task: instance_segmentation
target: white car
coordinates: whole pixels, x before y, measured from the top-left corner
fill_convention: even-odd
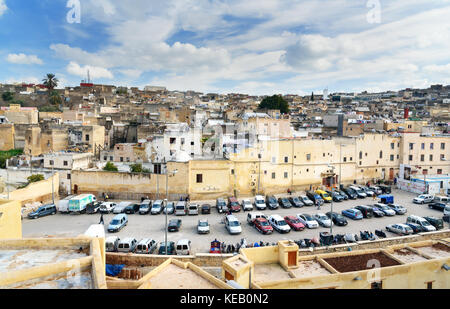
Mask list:
[[[210,226],[208,220],[200,220],[199,219],[197,228],[198,234],[209,234],[210,232]]]
[[[299,198],[303,203],[306,206],[313,206],[314,204],[314,202],[309,199],[306,195],[300,195]]]
[[[278,215],[273,215],[269,217],[269,222],[274,229],[280,233],[288,233],[292,230],[291,229],[290,227],[282,217]]]
[[[318,228],[319,226],[319,224],[311,215],[307,214],[297,214],[297,217],[303,225],[304,224],[307,228],[311,229]]]
[[[391,208],[387,205],[382,203],[377,203],[373,205],[378,208],[381,211],[387,216],[394,216],[396,215],[396,211]]]
[[[100,206],[99,212],[108,214],[112,212],[113,212],[114,208],[116,207],[116,203],[110,202],[103,202]]]
[[[238,219],[233,215],[227,215],[225,221],[225,226],[228,231],[231,235],[238,234],[239,234],[242,232],[242,228],[240,223]]]
[[[409,235],[413,234],[413,231],[411,227],[405,224],[393,224],[386,226],[386,230],[393,233],[401,235]]]
[[[264,210],[266,209],[266,205],[264,197],[260,195],[256,195],[258,196],[255,196],[255,206],[257,210]]]
[[[322,213],[318,213],[318,214],[313,215],[313,217],[319,224],[320,225],[327,228],[331,226],[331,222],[330,218],[326,216],[326,215]]]
[[[429,194],[422,194],[417,197],[413,199],[413,203],[420,204],[430,203],[434,200],[434,196]]]
[[[249,199],[245,199],[243,200],[242,201],[242,206],[244,211],[251,211],[253,210],[253,206],[250,200]]]

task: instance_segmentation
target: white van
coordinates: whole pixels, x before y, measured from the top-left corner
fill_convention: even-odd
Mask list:
[[[77,196],[75,195],[70,195],[63,199],[58,201],[57,204],[57,211],[60,213],[69,213],[69,201],[73,198]]]
[[[228,231],[231,235],[238,234],[239,234],[242,232],[242,228],[240,223],[238,219],[233,215],[227,215],[225,221],[225,226]]]
[[[276,230],[280,233],[289,233],[291,230],[290,226],[289,226],[283,218],[279,215],[273,215],[269,217],[269,222],[275,230]]]
[[[186,239],[181,239],[183,240],[179,240],[176,245],[176,255],[190,255],[191,251],[191,241]]]
[[[448,204],[450,203],[450,197],[444,196],[435,196],[433,201],[436,202],[438,202]]]
[[[175,207],[175,215],[178,216],[185,216],[187,213],[187,202],[185,201],[178,201]]]
[[[113,210],[113,214],[120,214],[125,212],[125,208],[130,205],[134,203],[130,202],[120,202],[115,206]]]
[[[107,252],[115,252],[117,251],[119,242],[120,242],[120,238],[117,236],[111,236],[107,238],[106,237],[105,243],[105,247]]]
[[[199,205],[197,204],[190,204],[188,208],[188,215],[198,215],[199,213],[198,208],[199,210]]]
[[[137,244],[137,240],[133,238],[126,238],[124,239],[119,241],[118,249],[118,253],[119,252],[127,253],[134,252]]]
[[[254,201],[256,209],[259,210],[265,210],[266,208],[266,203],[264,197],[260,195],[256,195],[255,197],[255,201]]]
[[[155,240],[147,238],[146,238],[139,241],[136,247],[135,253],[140,254],[151,254],[156,250],[157,244]]]
[[[253,213],[248,213],[247,218],[247,222],[251,225],[253,225],[254,220],[258,218],[262,218],[267,219],[267,218],[263,213],[259,212],[251,212]]]
[[[436,231],[436,228],[432,225],[425,219],[421,217],[414,215],[409,215],[407,219],[407,223],[414,223],[419,225],[426,231]]]

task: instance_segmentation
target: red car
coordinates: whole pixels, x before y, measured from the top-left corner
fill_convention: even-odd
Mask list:
[[[305,229],[305,225],[302,223],[300,221],[297,217],[293,216],[287,216],[283,218],[289,226],[294,230],[297,231],[301,231]]]
[[[269,223],[267,219],[261,218],[256,218],[253,222],[254,226],[260,233],[265,234],[269,234],[273,233],[273,229],[271,225]]]
[[[239,203],[236,198],[232,197],[231,196],[228,200],[228,208],[233,212],[240,212],[241,208],[241,205]]]

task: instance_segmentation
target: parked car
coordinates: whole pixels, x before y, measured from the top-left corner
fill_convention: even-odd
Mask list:
[[[210,214],[211,212],[211,205],[207,204],[203,204],[201,207],[201,214]]]
[[[128,218],[126,214],[118,214],[113,218],[108,227],[108,232],[118,232],[128,224]]]
[[[431,225],[435,227],[437,231],[438,230],[443,229],[443,219],[438,218],[429,216],[424,217],[424,219],[428,221]]]
[[[155,251],[157,247],[157,242],[154,240],[149,238],[145,238],[145,239],[140,240],[137,244],[135,252],[137,254],[153,254]]]
[[[155,200],[151,208],[151,214],[154,215],[161,214],[163,210],[163,201],[161,200]]]
[[[345,226],[349,223],[348,222],[342,215],[335,212],[327,212],[326,214],[332,221],[335,225],[340,226]]]
[[[199,205],[197,204],[190,204],[188,208],[188,215],[198,215],[199,213]]]
[[[320,195],[312,191],[307,191],[306,194],[309,199],[314,202],[315,205],[322,204],[324,203],[324,201]]]
[[[125,208],[124,212],[127,214],[134,214],[138,212],[139,212],[140,208],[140,204],[132,204],[130,205],[129,205]]]
[[[367,206],[363,205],[358,205],[360,206],[353,207],[358,210],[362,213],[364,218],[372,218],[374,216],[372,207]]]
[[[86,214],[95,214],[99,212],[100,211],[100,207],[102,203],[100,202],[92,202],[86,206]]]
[[[141,202],[139,210],[139,214],[141,215],[145,215],[150,213],[151,207],[151,200],[145,200]]]
[[[392,191],[390,186],[386,185],[383,185],[381,184],[376,186],[379,188],[380,188],[383,194],[390,194],[391,192]]]
[[[386,216],[394,216],[396,215],[396,211],[395,211],[385,204],[379,203],[375,203],[377,204],[373,204],[380,210],[383,211]]]
[[[348,200],[349,198],[349,196],[342,190],[335,190],[334,192],[338,194],[343,197],[344,200]]]
[[[377,194],[373,191],[373,190],[366,186],[360,186],[361,189],[365,192],[368,197],[372,197]]]
[[[238,219],[233,215],[227,215],[225,219],[225,226],[228,232],[232,235],[236,234],[240,234],[242,232],[242,228],[240,223]]]
[[[328,195],[332,198],[334,202],[340,202],[344,200],[345,198],[336,191],[330,191],[328,190],[326,191]]]
[[[352,189],[348,187],[347,188],[343,188],[342,191],[346,193],[345,194],[350,198],[348,199],[357,199],[358,197],[357,193]]]
[[[197,230],[198,234],[209,234],[210,232],[210,226],[208,220],[203,219],[198,221]]]
[[[218,198],[216,201],[216,207],[218,212],[221,213],[228,212],[228,208],[226,202],[223,198]]]
[[[172,241],[167,241],[167,252],[166,249],[166,244],[163,240],[163,242],[161,242],[160,241],[158,254],[161,255],[175,255],[175,243]]]
[[[313,214],[313,218],[318,222],[320,226],[325,227],[327,228],[331,226],[332,223],[329,217],[322,213],[318,213],[314,215]]]
[[[358,210],[353,208],[354,209],[350,209],[344,210],[342,211],[342,215],[346,217],[350,218],[354,220],[359,220],[363,219],[363,217],[362,213]]]
[[[438,202],[446,204],[450,204],[450,197],[448,196],[442,196],[436,195],[433,200],[433,202]]]
[[[73,198],[77,196],[75,195],[71,195],[64,198],[65,199],[60,199],[57,203],[57,211],[60,213],[69,213],[69,201]]]
[[[249,199],[246,199],[242,200],[242,207],[244,211],[252,211],[253,209],[253,205]]]
[[[255,208],[258,210],[265,210],[266,208],[266,202],[263,196],[259,195],[256,195],[255,198],[254,205],[255,203]]]
[[[263,213],[259,212],[251,212],[253,213],[248,213],[247,218],[247,220],[248,224],[253,225],[255,219],[256,220],[258,218],[263,218],[267,220],[267,218]]]
[[[232,212],[240,212],[241,210],[241,206],[238,201],[235,197],[229,197],[228,200],[228,205],[227,205],[229,209],[231,209]]]
[[[450,205],[447,205],[444,209],[444,216],[450,216]]]
[[[357,186],[350,186],[351,189],[357,194],[358,198],[366,198],[367,196],[367,195],[364,190]]]
[[[393,233],[401,235],[409,235],[414,233],[412,228],[409,226],[405,224],[393,224],[386,226],[386,230]]]
[[[120,240],[118,246],[118,252],[127,253],[131,253],[135,251],[137,243],[137,240],[134,238],[128,237],[124,239],[122,239]]]
[[[55,215],[57,211],[56,209],[56,205],[54,204],[48,204],[40,207],[35,211],[28,214],[28,218],[30,219],[34,219],[50,215]]]
[[[322,190],[316,190],[315,193],[320,195],[319,196],[323,199],[321,200],[324,200],[324,202],[329,203],[332,201],[332,197],[326,192]]]
[[[414,234],[420,233],[424,231],[424,230],[421,225],[414,223],[409,222],[408,224],[408,222],[404,224],[408,225],[412,229]]]
[[[291,208],[292,206],[292,205],[289,200],[288,198],[279,198],[278,200],[278,204],[283,208]]]
[[[259,218],[254,219],[252,224],[260,233],[265,234],[269,234],[273,233],[273,229],[272,227],[266,218],[261,217],[257,217]]]
[[[188,203],[185,201],[178,201],[175,207],[175,215],[178,216],[183,216],[187,215],[187,213]]]
[[[444,211],[446,206],[448,206],[444,203],[440,202],[432,202],[428,204],[428,206],[431,210],[432,209],[438,210],[443,212]]]
[[[319,224],[311,215],[307,214],[298,214],[297,217],[301,223],[305,225],[308,229],[314,229],[319,227]]]
[[[115,214],[120,214],[125,212],[126,207],[132,204],[132,202],[120,202],[114,207],[113,212]]]
[[[269,222],[274,229],[280,233],[288,233],[292,230],[291,229],[290,227],[282,217],[278,215],[273,215],[269,217]]]
[[[164,207],[163,212],[164,214],[168,213],[166,214],[174,214],[175,210],[175,203],[173,202],[167,202],[167,205]]]
[[[380,195],[383,194],[383,190],[382,190],[377,186],[372,186],[374,185],[370,186],[369,185],[369,189],[371,189],[376,195]]]
[[[102,202],[100,208],[100,212],[104,214],[108,214],[112,212],[114,212],[113,211],[117,204],[112,202]]]
[[[407,209],[403,206],[396,204],[389,204],[388,207],[389,207],[396,212],[397,215],[403,215],[407,213]]]
[[[311,200],[305,195],[300,195],[299,198],[305,206],[313,206],[314,204],[315,203]]]
[[[180,229],[182,225],[182,220],[180,219],[170,219],[168,225],[168,231],[171,232],[178,232]]]
[[[430,194],[422,194],[413,199],[413,203],[420,204],[424,204],[433,202],[434,198],[434,196]]]
[[[302,231],[305,229],[305,225],[302,223],[300,221],[296,216],[285,216],[284,219],[287,224],[295,231]]]
[[[190,255],[191,251],[191,241],[186,239],[182,239],[178,241],[176,247],[176,255]]]
[[[409,215],[406,222],[409,223],[414,223],[420,225],[423,229],[423,230],[427,232],[436,231],[436,228],[432,225],[424,218],[414,215]]]
[[[277,209],[279,208],[279,204],[275,196],[267,196],[266,199],[266,205],[268,209],[273,209],[271,210]]]
[[[297,197],[289,197],[289,202],[290,200],[291,205],[297,208],[303,207],[304,205],[304,203]]]
[[[384,217],[385,215],[385,214],[382,210],[375,206],[371,206],[372,208],[373,213],[375,217]]]
[[[105,239],[105,248],[106,252],[117,252],[118,246],[120,239],[118,236],[110,236]]]

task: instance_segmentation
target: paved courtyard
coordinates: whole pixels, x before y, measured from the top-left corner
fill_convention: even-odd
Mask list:
[[[211,214],[194,216],[176,217],[183,220],[180,232],[168,233],[168,240],[177,241],[181,239],[191,239],[194,253],[209,252],[210,242],[217,239],[228,244],[236,244],[244,237],[249,242],[257,242],[262,241],[271,243],[286,239],[295,240],[306,238],[318,237],[320,231],[329,231],[329,228],[307,229],[300,232],[291,231],[287,234],[280,234],[276,232],[270,235],[263,235],[247,224],[246,218],[247,212],[234,213],[242,224],[242,235],[229,235],[222,222],[224,215],[218,213],[216,209],[212,208]],[[90,225],[99,223],[100,214],[89,215],[85,214],[81,215],[57,214],[53,216],[43,217],[35,220],[23,219],[23,237],[43,237],[47,236],[58,237],[70,237],[77,236],[85,232]],[[408,215],[413,214],[421,216],[434,216],[442,219],[442,212],[430,209],[425,205],[418,205],[411,203],[416,194],[397,190],[393,190],[394,202],[404,206],[408,209],[407,215],[366,219],[355,221],[348,219],[349,224],[345,227],[333,226],[333,234],[357,233],[359,236],[359,231],[381,229],[385,230],[386,225],[405,222]],[[135,215],[128,215],[129,221],[128,225],[119,232],[114,234],[106,233],[108,235],[116,235],[122,238],[127,237],[133,237],[139,240],[143,238],[152,238],[159,242],[164,241],[165,215]],[[316,207],[304,207],[300,208],[269,210],[262,211],[267,215],[278,214],[282,216],[304,213],[313,214],[319,212]],[[333,204],[333,211],[340,213],[343,210],[359,205],[371,205],[375,202],[370,198],[351,200]],[[199,219],[209,219],[211,234],[203,235],[197,234],[197,223]],[[330,209],[330,203],[322,205],[320,212],[327,213]],[[104,217],[106,227],[115,215],[111,214]],[[216,201],[191,201],[201,204],[208,203],[214,206]],[[387,232],[389,238],[397,235]],[[168,220],[175,218],[175,215],[169,215]],[[294,197],[304,192],[294,192]],[[447,229],[449,223],[444,223]],[[276,197],[287,196],[283,194]],[[240,201],[245,197],[240,197]]]

